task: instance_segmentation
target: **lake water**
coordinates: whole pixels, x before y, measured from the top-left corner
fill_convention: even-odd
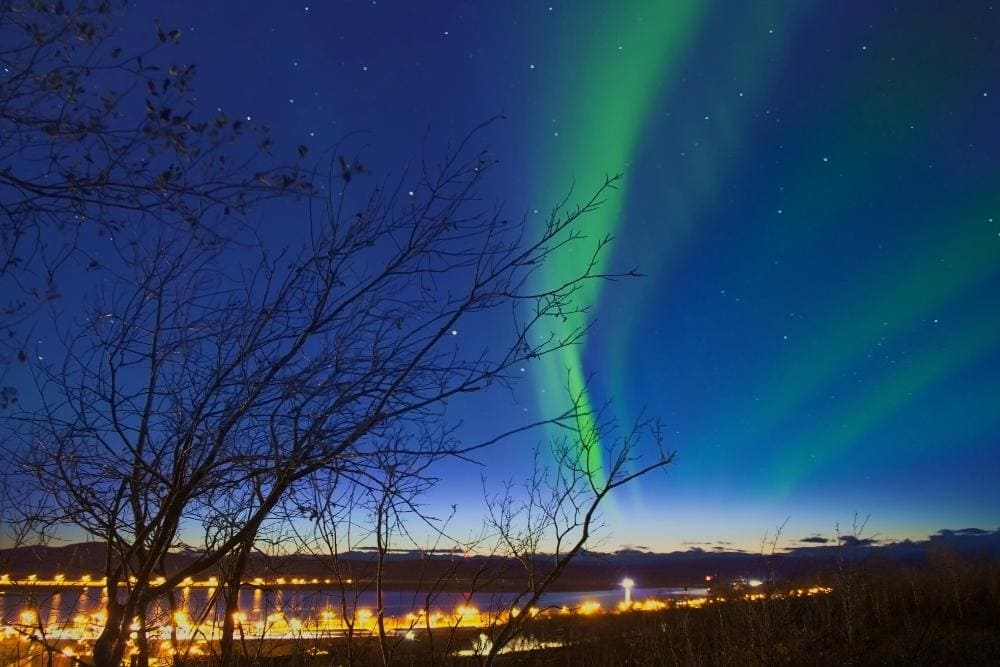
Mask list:
[[[344,615],[344,610],[351,614],[357,609],[375,609],[375,591],[348,591],[346,600],[338,589],[316,589],[303,586],[278,589],[248,589],[241,592],[240,607],[250,622],[260,620],[277,612],[304,619],[316,618],[324,614]],[[78,615],[90,616],[103,610],[104,602],[99,588],[57,590],[8,590],[0,593],[0,618],[4,624],[14,623],[25,610],[32,610],[45,625],[52,627],[69,622]],[[513,594],[480,592],[469,594],[454,592],[439,593],[429,599],[426,593],[392,591],[383,593],[386,615],[401,616],[426,609],[432,612],[451,612],[460,606],[474,607],[484,612],[504,608],[513,598]],[[618,589],[547,593],[541,600],[539,607],[578,607],[585,602],[596,601],[606,609],[614,608],[624,597],[624,590]],[[190,618],[202,617],[208,621],[216,621],[221,615],[221,602],[214,594],[214,589],[196,588],[182,588],[177,592],[176,603]],[[675,599],[702,597],[708,593],[704,588],[637,588],[632,590],[632,599],[638,601],[650,598]],[[161,600],[151,611],[154,618],[167,616],[167,604]]]

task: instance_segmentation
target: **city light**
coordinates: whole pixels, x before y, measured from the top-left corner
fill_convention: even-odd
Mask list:
[[[621,583],[625,590],[625,594],[624,603],[627,607],[631,605],[632,590],[635,584],[634,580],[630,578],[626,577]]]
[[[725,602],[725,598],[694,595],[690,597],[632,599],[636,581],[626,576],[620,583],[624,590],[624,601],[606,608],[596,599],[586,599],[576,604],[520,609],[514,607],[485,611],[469,604],[460,604],[451,610],[420,610],[380,617],[373,609],[359,606],[344,618],[328,607],[308,612],[262,608],[255,603],[255,608],[232,612],[232,619],[246,636],[256,636],[263,640],[317,640],[341,635],[347,632],[376,633],[381,623],[385,631],[413,641],[421,628],[486,628],[505,623],[526,612],[532,617],[556,615],[578,616],[654,612],[675,608],[697,608]],[[26,606],[15,613],[16,621],[0,627],[0,640],[27,642],[40,630],[51,642],[75,642],[71,648],[78,655],[86,655],[89,646],[99,635],[108,617],[103,610],[82,610],[58,619],[32,606]],[[177,651],[212,651],[210,643],[219,637],[223,619],[186,605],[158,621],[151,617],[143,622],[137,618],[129,628],[134,636],[144,629],[151,645],[160,647],[160,655],[173,655]],[[829,594],[831,588],[816,586],[764,592],[763,587],[751,587],[749,581],[741,599],[751,602],[763,600]],[[60,578],[43,579],[38,576],[16,582],[0,578],[4,588],[12,588],[14,584],[40,586],[59,584],[57,590],[84,583],[84,578],[73,579],[66,575]],[[180,587],[209,587],[218,580],[207,579],[203,581],[184,581]],[[60,652],[65,645],[55,644]]]

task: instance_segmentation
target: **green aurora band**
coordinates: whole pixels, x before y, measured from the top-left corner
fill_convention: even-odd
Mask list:
[[[573,165],[573,176],[577,177],[574,195],[577,200],[597,188],[596,178],[624,169],[632,159],[660,86],[674,75],[691,36],[698,28],[704,2],[650,3],[634,1],[610,4],[593,4],[573,17],[574,25],[565,34],[593,35],[593,42],[582,48],[563,40],[554,51],[549,65],[560,80],[572,82],[566,89],[552,89],[554,96],[541,104],[559,121],[540,130],[535,143],[552,152],[552,168],[539,174],[537,201],[562,201],[570,184],[566,179],[566,165]],[[584,364],[584,345],[575,345],[545,359],[543,377],[538,387],[562,387],[581,401],[580,407],[589,415],[593,407],[588,385],[589,373]],[[595,241],[615,233],[623,213],[623,192],[607,199],[599,210],[585,221],[587,239]],[[595,445],[581,449],[581,459],[597,484],[603,481],[601,449],[595,438],[595,421],[587,415],[578,425],[581,440]],[[571,255],[545,265],[545,280],[559,283],[580,267]],[[590,280],[575,297],[582,308],[596,305],[600,295],[599,284]],[[569,316],[556,335],[565,336],[585,325],[584,315]],[[604,271],[610,258],[605,252],[595,270]],[[544,408],[553,394],[540,394]]]
[[[595,36],[583,46],[559,39],[547,65],[560,83],[544,93],[533,143],[539,149],[536,201],[561,200],[571,175],[578,178],[573,200],[585,198],[605,173],[625,170],[623,189],[585,222],[590,239],[632,233],[631,249],[640,255],[622,258],[622,266],[637,263],[649,277],[604,302],[600,285],[591,282],[579,298],[602,317],[599,349],[589,340],[544,361],[542,407],[564,386],[593,406],[601,387],[627,404],[614,406],[615,412],[636,413],[635,374],[642,334],[654,326],[661,294],[671,292],[671,262],[699,230],[698,219],[712,214],[731,177],[754,172],[752,109],[763,109],[797,22],[814,3],[788,8],[771,2],[735,10],[716,3],[624,3],[611,6],[591,4],[574,13],[567,34]],[[809,404],[828,392],[882,342],[906,339],[946,307],[998,276],[997,248],[983,244],[981,224],[998,207],[993,184],[970,182],[962,210],[914,211],[913,235],[887,257],[888,264],[861,275],[825,298],[822,316],[775,357],[774,367],[750,380],[751,387],[716,406],[721,427],[682,444],[697,478],[719,464],[713,450],[738,459],[753,458]],[[773,183],[760,183],[766,202],[747,206],[754,216],[765,215],[788,253],[818,253],[848,217],[892,185],[894,175],[927,167],[911,161],[932,140],[925,129],[940,123],[948,90],[963,84],[934,73],[953,71],[962,63],[929,60],[922,71],[942,81],[939,87],[924,86],[921,77],[897,78],[893,96],[881,95],[880,82],[891,77],[893,60],[873,65],[859,54],[817,92],[803,91],[802,109],[785,124],[793,151],[780,154],[786,164],[815,164],[817,168],[791,169],[779,199]],[[843,424],[839,429],[804,430],[782,445],[768,445],[756,484],[765,495],[788,494],[831,460],[838,458],[919,397],[926,388],[961,371],[996,349],[997,322],[993,320],[958,331],[943,349],[924,345],[904,370],[885,372],[869,389],[824,414],[822,424]],[[714,84],[699,91],[700,114],[657,114],[686,104],[685,67],[710,53]],[[912,61],[924,57],[922,37],[891,35],[884,50]],[[546,267],[548,281],[567,277],[578,264],[569,256]],[[737,21],[739,35],[722,34],[715,18],[731,10],[743,12]],[[600,375],[591,383],[587,357],[601,359]],[[583,317],[570,317],[558,335],[582,327]],[[591,448],[588,468],[601,470],[600,448]],[[970,420],[986,427],[992,418],[986,406]],[[622,226],[626,219],[646,222],[639,232]],[[584,437],[593,432],[594,423],[583,423]],[[633,201],[628,194],[641,190],[643,201]],[[766,396],[764,403],[749,402],[748,396]],[[829,165],[818,163],[819,155],[829,156]],[[621,324],[607,328],[608,316]],[[780,205],[784,217],[772,215]]]
[[[796,337],[802,342],[791,347],[755,385],[745,389],[744,395],[766,397],[762,404],[736,400],[718,407],[725,425],[710,438],[723,445],[725,455],[750,460],[810,403],[831,390],[841,376],[863,362],[874,348],[912,335],[944,309],[997,278],[1000,262],[996,246],[982,241],[991,234],[986,225],[1000,205],[994,182],[967,181],[961,209],[899,210],[899,215],[912,215],[913,234],[868,275],[856,275],[841,293],[826,296],[823,306],[827,315]],[[915,80],[900,80],[892,98],[878,95],[881,72],[859,65],[844,71],[833,85],[834,91],[810,103],[817,108],[795,129],[798,152],[785,157],[789,163],[815,163],[817,155],[828,154],[832,164],[851,164],[832,178],[821,170],[802,170],[797,179],[786,182],[786,189],[799,195],[784,199],[785,219],[776,235],[789,251],[806,255],[817,252],[868,202],[883,196],[900,174],[928,169],[926,164],[913,161],[933,138],[928,129],[940,124],[950,87],[960,84],[947,78],[936,88]],[[955,373],[996,349],[995,321],[956,336],[966,342],[924,352],[909,368],[888,372],[876,388],[824,419],[823,424],[848,424],[843,429],[801,434],[765,456],[757,484],[762,495],[786,494],[807,481],[819,466],[860,442],[921,394],[922,389]],[[887,48],[902,59],[919,52],[919,39]],[[956,63],[928,62],[928,72],[950,70]],[[899,126],[901,116],[910,123],[887,140],[884,128]],[[686,443],[691,450],[712,451],[710,441]],[[698,463],[706,470],[717,464],[708,457],[700,457]],[[797,211],[809,211],[809,224],[792,216]],[[988,415],[974,415],[975,422],[988,425]],[[828,202],[827,211],[817,211],[816,202]],[[863,153],[864,161],[849,159]]]
[[[564,34],[593,35],[593,41],[583,46],[561,42],[549,65],[567,85],[553,88],[541,106],[549,112],[541,117],[559,120],[536,130],[535,145],[545,146],[556,157],[535,161],[544,166],[535,182],[543,184],[535,199],[542,201],[561,201],[568,187],[566,165],[573,165],[569,174],[576,182],[574,196],[578,201],[598,186],[597,178],[620,170],[625,175],[619,190],[585,221],[588,237],[594,241],[618,233],[626,215],[631,169],[647,148],[641,138],[658,119],[653,114],[659,106],[681,95],[681,69],[694,44],[712,36],[703,34],[712,3],[695,1],[650,3],[635,0],[617,4],[593,3],[573,16],[573,23]],[[716,140],[716,149],[694,152],[680,179],[657,188],[664,200],[656,203],[669,211],[669,221],[661,221],[670,234],[645,247],[646,252],[621,260],[628,267],[637,262],[651,284],[662,278],[662,268],[690,231],[698,209],[718,191],[721,155],[733,155],[740,143],[739,127],[733,108],[733,91],[727,88],[726,95],[720,94],[708,105]],[[625,396],[626,370],[633,361],[627,358],[633,327],[615,327],[611,333],[611,344],[602,352],[610,378],[592,377],[585,364],[587,341],[546,359],[544,373],[538,387],[563,388],[582,399],[582,408],[589,413],[593,408],[593,384],[611,386],[613,396]],[[745,91],[747,103],[764,92],[765,79],[754,70],[754,61],[774,57],[781,48],[781,40],[774,33],[789,20],[789,9],[766,6],[749,11],[743,18],[752,25],[759,39],[735,40],[725,52],[724,67]],[[580,265],[572,255],[546,265],[546,280],[558,282],[569,277]],[[591,282],[577,295],[579,304],[591,309],[588,315],[600,309],[601,283]],[[602,471],[601,447],[587,447],[588,470]],[[587,419],[578,425],[582,438],[596,445],[594,421]],[[584,316],[569,317],[557,335],[566,335],[584,325]],[[551,407],[552,392],[539,393],[543,408]],[[596,271],[605,270],[612,258],[605,252]],[[684,124],[682,131],[699,131]]]
[[[983,230],[977,225],[968,225],[968,220],[986,220],[986,211],[1000,203],[991,191],[973,210],[950,214],[942,211],[939,218],[958,221],[954,228],[940,226],[924,238],[918,238],[902,256],[908,258],[897,266],[861,281],[863,293],[847,293],[840,303],[828,309],[835,315],[823,322],[778,364],[771,384],[756,388],[756,393],[770,397],[766,406],[756,408],[750,420],[742,422],[739,431],[723,436],[748,446],[759,442],[810,399],[826,389],[841,373],[862,361],[869,352],[894,337],[903,337],[970,289],[997,275],[997,249],[982,242]],[[943,351],[927,352],[912,367],[894,372],[870,393],[863,393],[843,417],[854,425],[836,437],[832,432],[819,439],[805,438],[795,454],[782,447],[780,455],[784,462],[775,467],[775,476],[762,481],[766,489],[790,489],[805,473],[804,457],[819,455],[819,460],[848,446],[847,441],[859,440],[863,433],[906,403],[919,389],[975,360],[995,346],[995,319],[958,336],[964,342],[948,345]],[[829,345],[831,336],[838,344]],[[801,466],[788,463],[801,460]]]

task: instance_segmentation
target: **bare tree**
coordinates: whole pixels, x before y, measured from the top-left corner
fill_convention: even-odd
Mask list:
[[[127,53],[117,44],[116,26],[126,3],[103,0],[54,1],[2,0],[0,4],[0,257],[0,287],[7,302],[0,304],[0,325],[7,329],[24,327],[38,308],[61,298],[64,289],[59,280],[65,270],[98,272],[115,259],[114,246],[133,236],[122,232],[139,226],[170,227],[211,243],[230,238],[240,227],[246,208],[263,198],[311,191],[309,181],[294,167],[281,169],[261,163],[260,155],[269,155],[272,143],[265,128],[223,113],[199,114],[193,93],[194,66],[170,60],[170,49],[181,41],[181,30],[150,25],[150,47],[138,53]],[[29,355],[18,337],[5,336],[4,365],[14,358],[24,359]],[[16,401],[16,388],[8,385],[0,394],[0,406]],[[300,146],[296,162],[305,156],[306,148]]]
[[[527,584],[498,610],[488,635],[478,648],[485,665],[492,665],[510,644],[522,636],[536,618],[534,610],[577,555],[591,542],[600,524],[600,510],[613,491],[672,463],[675,455],[664,449],[659,422],[639,420],[625,434],[616,434],[614,424],[589,411],[584,395],[571,395],[575,413],[572,422],[561,422],[569,434],[551,442],[551,458],[537,456],[533,475],[522,484],[507,483],[502,492],[488,499],[488,522],[497,536],[498,544],[494,552],[502,558],[516,560],[522,567]],[[651,448],[651,453],[642,454],[643,448]]]
[[[480,204],[478,189],[493,160],[464,141],[435,167],[425,166],[409,186],[410,175],[355,195],[350,164],[333,182],[330,202],[303,226],[306,239],[298,250],[204,245],[196,236],[165,227],[156,234],[132,235],[120,252],[121,276],[94,296],[84,319],[63,323],[64,356],[58,364],[35,366],[42,409],[23,416],[18,462],[36,482],[29,500],[46,510],[29,517],[42,531],[73,524],[106,546],[107,623],[94,648],[94,665],[119,665],[133,619],[186,578],[216,567],[253,537],[295,486],[319,470],[335,467],[358,470],[391,454],[422,457],[463,456],[471,449],[444,439],[435,449],[415,448],[399,435],[443,419],[445,406],[456,397],[509,384],[519,364],[579,342],[583,329],[556,335],[546,324],[583,309],[574,297],[585,282],[635,273],[600,273],[597,258],[611,238],[588,240],[581,225],[617,180],[610,177],[584,205],[567,210],[557,207],[546,224],[536,231]],[[537,269],[570,247],[583,247],[586,257],[562,283],[544,285]],[[456,336],[461,323],[477,318],[499,318],[491,345],[477,345]],[[193,526],[201,526],[197,557],[163,575],[166,554],[189,541]],[[220,518],[220,507],[240,508]]]

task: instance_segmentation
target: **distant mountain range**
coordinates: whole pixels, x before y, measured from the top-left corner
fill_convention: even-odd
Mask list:
[[[797,546],[771,555],[732,550],[717,546],[708,550],[697,546],[684,551],[657,553],[641,549],[625,549],[610,553],[586,552],[579,554],[552,590],[581,590],[613,588],[627,575],[641,586],[704,586],[708,575],[714,579],[757,578],[809,578],[831,571],[845,563],[919,565],[935,558],[994,559],[1000,557],[1000,530],[965,529],[940,531],[924,540],[880,543],[875,540],[846,537],[837,541],[819,537],[805,538]],[[522,564],[513,560],[448,552],[407,551],[387,553],[385,567],[385,587],[396,590],[422,590],[432,586],[441,590],[514,589],[524,586],[525,570]],[[61,572],[71,579],[83,574],[100,577],[105,556],[102,544],[82,543],[63,546],[39,546],[0,550],[0,572],[17,579],[35,574],[43,580]],[[270,582],[277,578],[336,579],[332,557],[299,555],[275,557],[256,554],[251,561],[246,578],[263,577]],[[374,576],[376,553],[364,550],[341,554],[339,561],[342,575],[363,585]],[[175,552],[167,559],[167,571],[175,572],[197,558],[197,551]],[[552,556],[539,555],[535,562],[543,569]],[[216,573],[205,572],[203,579]]]

